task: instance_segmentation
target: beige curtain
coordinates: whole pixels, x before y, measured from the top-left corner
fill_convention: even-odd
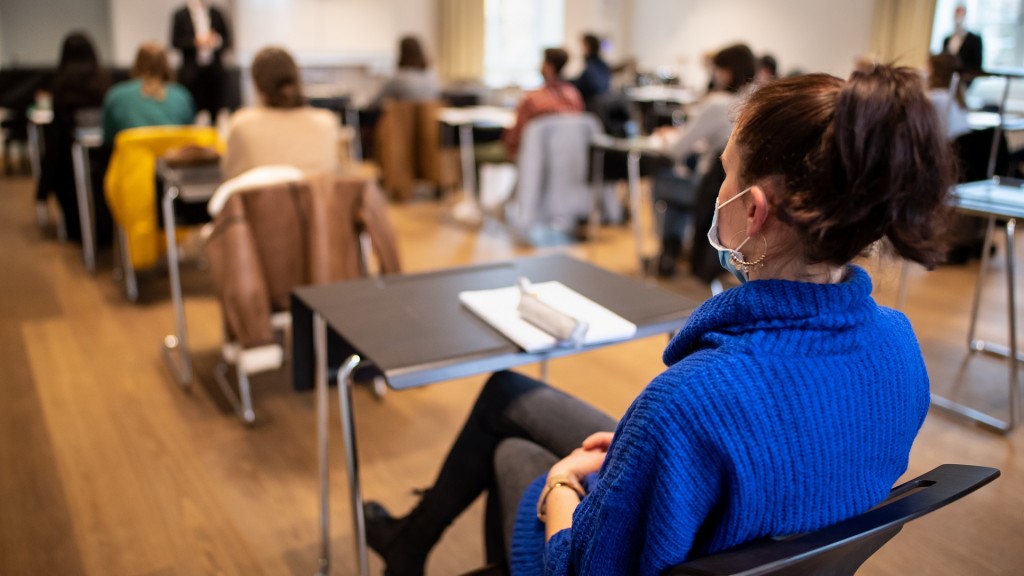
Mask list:
[[[923,68],[928,60],[932,28],[935,12],[936,0],[875,0],[875,6],[871,48],[873,57],[879,62],[892,63]]]
[[[439,0],[439,57],[438,66],[441,76],[448,80],[478,80],[482,78],[484,65],[484,43],[485,27],[484,0]]]

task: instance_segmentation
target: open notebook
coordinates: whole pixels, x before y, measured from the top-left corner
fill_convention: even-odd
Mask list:
[[[459,299],[464,305],[487,323],[528,352],[538,352],[550,349],[560,345],[555,337],[521,318],[518,309],[521,291],[517,285],[506,288],[460,292]],[[631,338],[636,333],[637,327],[620,316],[557,281],[532,284],[532,291],[544,302],[562,313],[585,322],[589,325],[583,343],[589,345]]]

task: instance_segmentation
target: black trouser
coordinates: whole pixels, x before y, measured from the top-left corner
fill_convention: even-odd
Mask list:
[[[195,76],[195,80],[185,85],[193,97],[196,113],[205,110],[209,113],[211,126],[216,126],[218,112],[224,106],[223,97],[225,78],[223,67],[216,65],[198,67]]]
[[[548,471],[553,464],[579,447],[584,439],[595,432],[615,430],[615,420],[587,404],[541,382],[513,372],[499,372],[492,376],[483,389],[444,463],[434,486],[425,495],[418,510],[430,518],[430,523],[438,528],[437,535],[483,492],[488,491],[487,511],[485,525],[487,559],[489,563],[504,563],[510,546],[515,516],[519,501],[529,483]]]

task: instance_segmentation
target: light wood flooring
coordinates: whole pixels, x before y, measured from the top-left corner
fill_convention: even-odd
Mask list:
[[[204,272],[193,267],[186,271],[187,312],[201,383],[190,392],[180,389],[161,360],[159,342],[174,327],[166,277],[158,273],[142,277],[142,303],[129,305],[112,279],[110,250],[103,252],[96,275],[85,273],[77,246],[59,243],[35,224],[28,178],[0,178],[0,481],[0,575],[310,575],[315,572],[318,547],[314,397],[292,392],[287,369],[253,380],[258,425],[248,430],[230,413],[210,376],[220,342],[219,313]],[[1003,477],[967,499],[912,524],[862,568],[865,575],[930,574],[1024,574],[1024,430],[1004,438],[932,410],[915,445],[907,476],[918,475],[943,462],[979,463],[1001,468]],[[361,388],[355,398],[364,490],[400,512],[413,504],[412,488],[428,486],[485,377],[481,376],[388,395],[382,402]],[[964,342],[976,264],[911,273],[907,312],[916,327],[936,390],[949,390],[985,409],[1006,413],[1007,373],[1003,361],[966,356]],[[438,203],[422,201],[392,208],[406,270],[419,271],[521,255],[495,221],[475,232],[451,223]],[[557,361],[551,364],[550,382],[620,416],[637,393],[660,369],[661,336]],[[430,559],[430,574],[457,574],[482,564],[480,502],[453,526]],[[332,453],[334,574],[354,574],[343,455],[336,441]],[[608,227],[592,242],[563,250],[622,274],[636,274],[632,243],[626,229]],[[984,336],[1005,341],[1004,268],[999,263],[987,277],[987,306],[980,325]],[[878,301],[891,305],[898,271],[894,265],[874,264]],[[665,285],[700,298],[707,296],[698,284],[682,279]]]

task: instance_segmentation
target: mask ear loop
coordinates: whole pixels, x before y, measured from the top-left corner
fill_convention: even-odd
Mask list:
[[[739,269],[745,272],[749,272],[750,270],[762,268],[766,259],[768,250],[767,238],[763,235],[761,236],[764,247],[763,252],[761,256],[752,261],[745,260],[737,255],[739,250],[748,241],[745,241],[736,249],[731,253],[731,260]]]

